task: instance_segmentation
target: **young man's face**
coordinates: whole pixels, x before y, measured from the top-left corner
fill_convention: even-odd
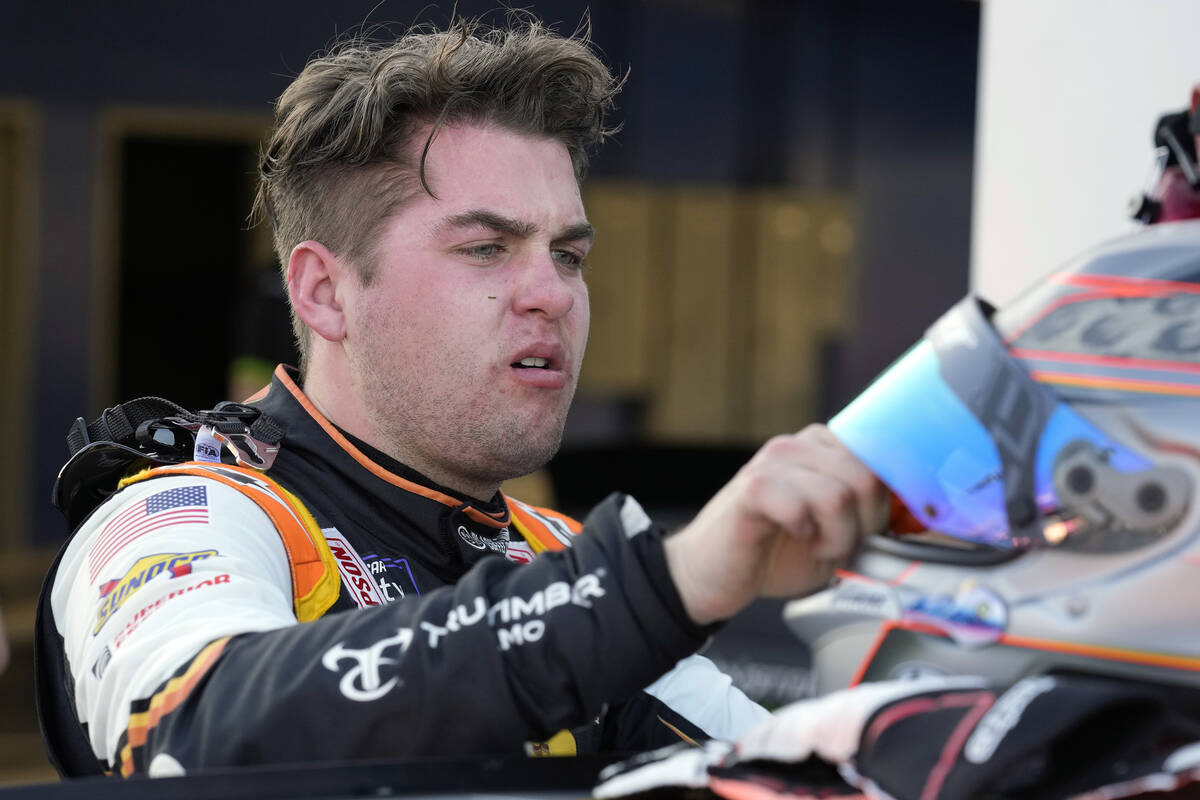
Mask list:
[[[588,295],[581,268],[592,239],[568,152],[561,143],[489,127],[466,125],[440,129],[428,152],[425,175],[436,198],[420,191],[385,223],[374,257],[375,278],[369,286],[352,286],[344,300],[347,323],[346,352],[353,379],[377,445],[452,488],[478,496],[489,493],[500,481],[537,469],[556,452],[579,373],[589,326]]]

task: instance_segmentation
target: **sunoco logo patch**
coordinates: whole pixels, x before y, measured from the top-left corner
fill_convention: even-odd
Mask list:
[[[148,581],[165,571],[170,571],[172,577],[190,573],[190,563],[217,555],[217,551],[213,549],[186,553],[166,553],[141,558],[120,578],[107,581],[100,586],[101,602],[93,635],[97,634],[111,616],[124,604],[126,600]]]

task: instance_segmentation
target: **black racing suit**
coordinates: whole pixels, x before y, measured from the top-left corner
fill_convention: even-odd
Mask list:
[[[147,770],[166,774],[208,766],[385,757],[641,750],[689,737],[732,736],[764,715],[703,658],[679,661],[702,645],[710,632],[690,622],[673,587],[658,530],[630,498],[613,494],[592,511],[583,526],[545,509],[535,509],[498,494],[487,504],[460,497],[343,434],[319,414],[295,384],[295,375],[281,366],[266,395],[254,404],[287,431],[267,476],[299,498],[322,532],[324,569],[340,575],[340,590],[329,608],[300,613],[301,559],[274,534],[283,525],[237,494],[285,494],[258,486],[252,475],[223,470],[221,483],[204,477],[203,465],[185,474],[153,473],[120,491],[82,524],[46,582],[38,633],[42,662],[60,660],[61,684],[48,686],[73,701],[72,714],[43,712],[43,728],[61,769],[73,773],[92,755],[100,766],[127,775]],[[162,523],[164,513],[179,516],[179,524]]]

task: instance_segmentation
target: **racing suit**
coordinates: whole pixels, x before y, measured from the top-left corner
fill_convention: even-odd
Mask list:
[[[253,404],[286,430],[277,457],[265,473],[220,463],[186,462],[134,474],[78,527],[47,579],[39,612],[38,653],[49,666],[38,708],[53,760],[67,774],[96,770],[166,775],[211,766],[366,758],[519,753],[534,755],[646,749],[683,738],[730,737],[767,716],[706,659],[693,655],[710,632],[691,623],[670,581],[659,531],[632,498],[614,494],[594,508],[585,523],[498,494],[487,504],[455,495],[339,430],[312,405],[288,368],[282,367]]]

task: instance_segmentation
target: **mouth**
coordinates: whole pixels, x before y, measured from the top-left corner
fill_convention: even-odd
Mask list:
[[[512,353],[513,360],[509,362],[510,374],[522,385],[539,389],[563,389],[569,382],[567,358],[561,344],[548,342],[527,346],[519,351]]]
[[[561,371],[565,368],[566,358],[562,345],[557,342],[545,341],[530,343],[521,348],[510,353],[511,360],[509,366],[515,370],[526,371]]]

